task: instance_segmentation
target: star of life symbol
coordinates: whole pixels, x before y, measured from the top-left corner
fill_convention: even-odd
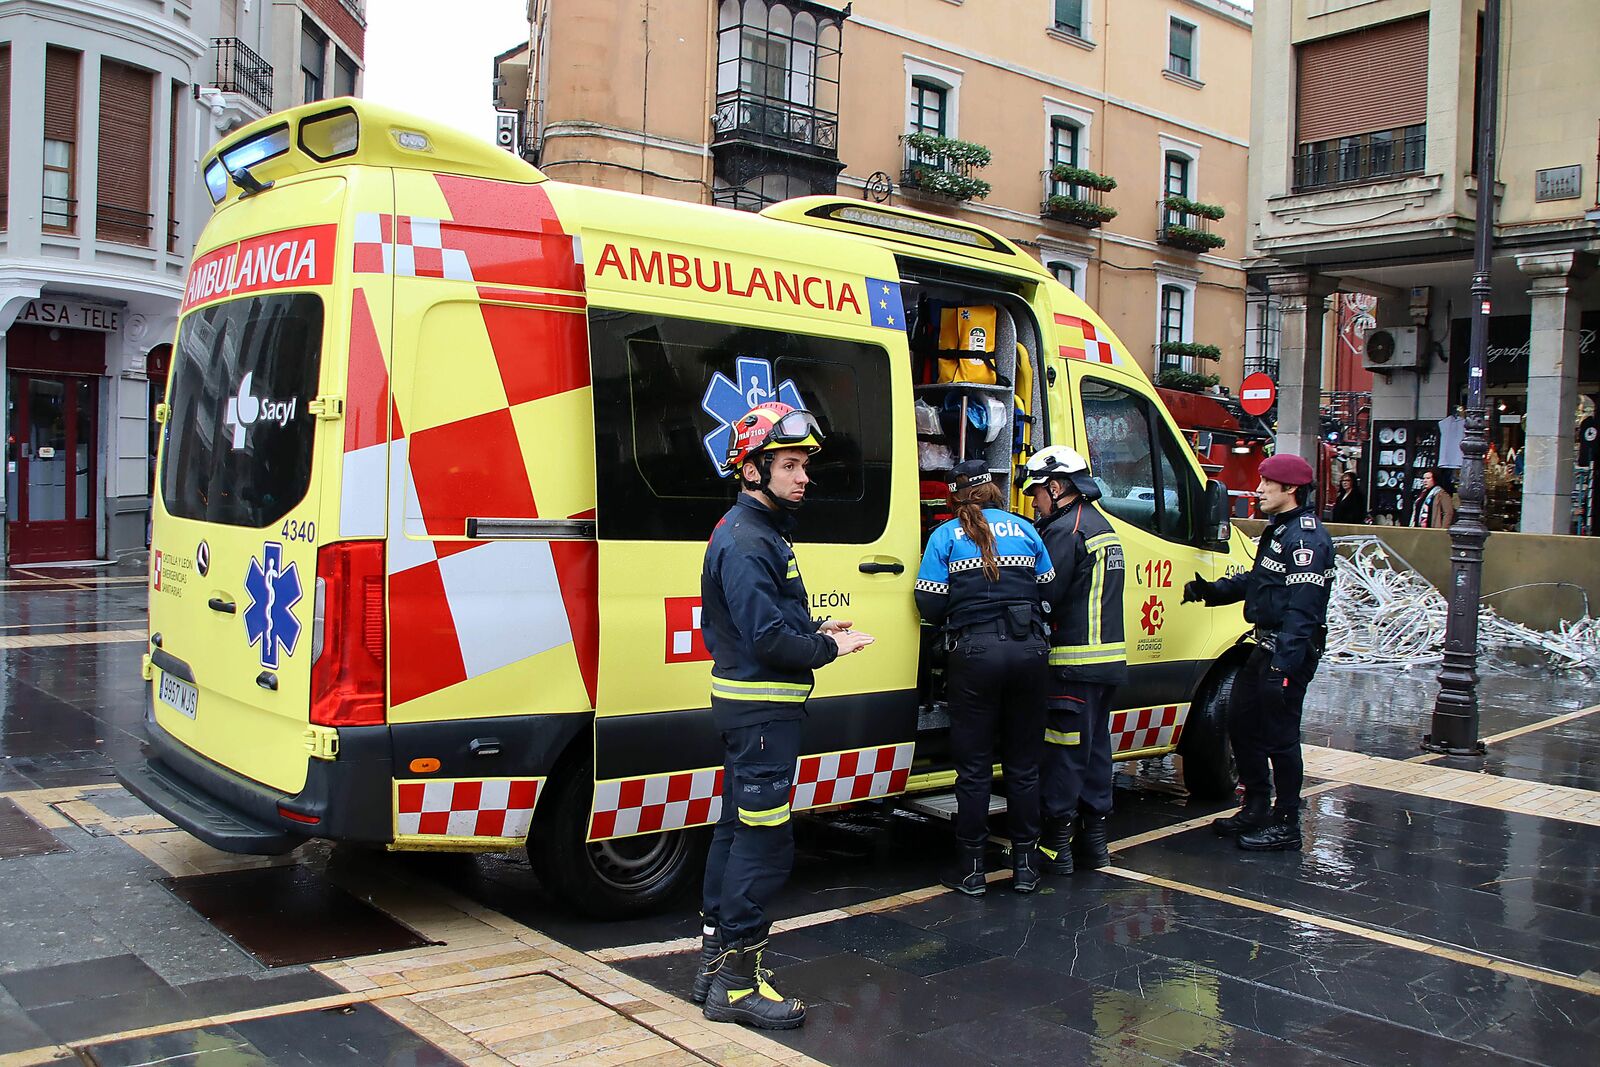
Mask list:
[[[805,407],[796,384],[790,378],[774,385],[774,370],[771,361],[757,357],[738,357],[735,362],[735,378],[731,379],[720,371],[714,374],[703,395],[702,409],[717,420],[717,427],[703,437],[704,447],[711,462],[723,478],[730,474],[721,470],[731,444],[733,424],[757,405],[776,400],[798,409]]]
[[[282,545],[276,542],[265,542],[260,560],[251,558],[245,581],[245,588],[251,600],[243,616],[251,646],[260,644],[260,662],[264,668],[278,668],[280,647],[287,655],[293,655],[302,627],[293,610],[302,597],[303,590],[296,563],[290,563],[286,570],[282,564]]]

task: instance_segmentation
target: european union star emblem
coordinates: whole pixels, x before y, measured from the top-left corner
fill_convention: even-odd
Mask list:
[[[905,320],[899,283],[868,277],[865,278],[871,325],[904,331],[905,327]]]

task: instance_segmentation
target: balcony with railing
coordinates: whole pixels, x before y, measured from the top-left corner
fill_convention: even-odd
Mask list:
[[[96,237],[100,240],[142,246],[149,246],[154,218],[154,214],[126,207],[101,202],[96,205]]]
[[[1040,215],[1053,220],[1092,229],[1100,226],[1117,216],[1118,210],[1103,203],[1105,193],[1115,189],[1117,185],[1115,179],[1083,168],[1065,165],[1058,165],[1042,173],[1045,180],[1045,199],[1041,204]]]
[[[75,198],[46,195],[41,197],[42,225],[45,229],[58,232],[74,232],[76,228],[77,202]]]
[[[985,198],[991,190],[991,184],[976,176],[975,172],[989,164],[991,157],[989,149],[982,145],[927,133],[903,134],[900,139],[905,152],[901,183],[903,192],[926,199],[952,203]]]
[[[1168,196],[1157,202],[1159,220],[1157,238],[1159,242],[1168,246],[1198,253],[1217,249],[1226,245],[1226,238],[1212,230],[1213,222],[1220,221],[1226,213],[1222,207],[1190,200],[1181,196]]]
[[[1294,160],[1293,187],[1295,192],[1305,192],[1324,188],[1378,182],[1422,173],[1425,165],[1426,124],[1366,133],[1299,145]]]
[[[273,83],[273,69],[270,63],[252,50],[239,38],[214,38],[211,43],[215,59],[215,74],[213,85],[224,92],[241,95],[257,105],[263,115],[272,109]]]
[[[713,122],[717,139],[751,138],[777,146],[828,156],[837,155],[838,117],[836,113],[740,89],[719,95]]]

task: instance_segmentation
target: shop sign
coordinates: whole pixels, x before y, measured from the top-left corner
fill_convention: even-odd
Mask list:
[[[1494,316],[1489,320],[1485,387],[1525,385],[1528,379],[1531,347],[1531,316]],[[1600,311],[1588,311],[1581,314],[1578,335],[1578,380],[1585,383],[1600,380]],[[1466,367],[1470,345],[1470,319],[1452,320],[1451,345],[1451,395],[1458,395],[1466,383]]]
[[[115,333],[121,329],[121,310],[107,305],[52,298],[39,298],[28,302],[16,318],[16,323]]]
[[[1562,167],[1536,170],[1536,202],[1540,202],[1579,198],[1581,196],[1582,170],[1581,165],[1572,165]]]

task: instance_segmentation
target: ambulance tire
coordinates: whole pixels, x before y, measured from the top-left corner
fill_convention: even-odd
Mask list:
[[[710,828],[659,832],[591,844],[586,841],[593,789],[589,758],[586,752],[581,758],[562,761],[547,800],[541,799],[529,843],[529,859],[541,884],[572,908],[592,918],[607,920],[627,919],[659,912],[685,899],[701,885],[710,838]]]
[[[1227,731],[1227,711],[1234,684],[1242,665],[1242,660],[1232,660],[1219,664],[1214,674],[1204,683],[1200,696],[1191,706],[1177,751],[1183,758],[1183,782],[1192,797],[1203,801],[1223,800],[1233,797],[1237,783],[1237,769]]]

